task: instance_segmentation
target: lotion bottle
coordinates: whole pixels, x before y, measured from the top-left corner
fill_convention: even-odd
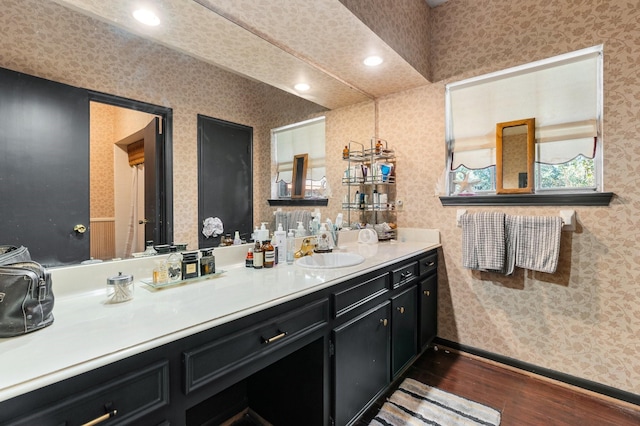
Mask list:
[[[277,250],[278,256],[277,263],[284,263],[286,259],[286,250],[285,252],[287,234],[283,229],[282,224],[278,223],[277,231],[274,232],[275,246],[279,248]]]
[[[286,243],[286,260],[287,264],[291,265],[294,261],[295,249],[295,238],[294,234],[293,229],[290,229],[287,236]]]

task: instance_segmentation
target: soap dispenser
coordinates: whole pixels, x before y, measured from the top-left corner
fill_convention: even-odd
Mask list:
[[[302,237],[306,236],[306,232],[302,224],[303,223],[299,221],[298,223],[297,221],[298,226],[296,230],[295,237]]]
[[[268,239],[269,239],[269,231],[266,227],[267,222],[261,222],[261,226],[259,231],[258,234],[258,238],[256,238],[262,242]]]

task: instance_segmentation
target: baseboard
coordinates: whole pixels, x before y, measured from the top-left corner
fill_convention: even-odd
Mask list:
[[[462,352],[474,355],[480,358],[489,360],[524,371],[560,382],[604,396],[629,403],[635,406],[634,409],[638,409],[640,405],[640,395],[625,391],[609,386],[553,370],[541,367],[512,358],[487,351],[441,338],[437,336],[432,343],[432,345],[441,345]]]

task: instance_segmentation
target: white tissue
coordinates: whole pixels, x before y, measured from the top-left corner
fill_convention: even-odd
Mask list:
[[[224,230],[222,221],[217,217],[207,217],[203,222],[203,228],[202,232],[205,237],[208,238],[212,236],[217,236],[223,234]]]

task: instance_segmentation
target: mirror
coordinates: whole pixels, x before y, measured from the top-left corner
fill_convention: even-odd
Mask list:
[[[496,123],[496,194],[533,193],[535,150],[535,118],[529,118],[510,122]]]
[[[291,199],[297,199],[304,198],[305,194],[308,154],[302,154],[298,155],[295,155],[293,161],[293,171],[292,182]]]

